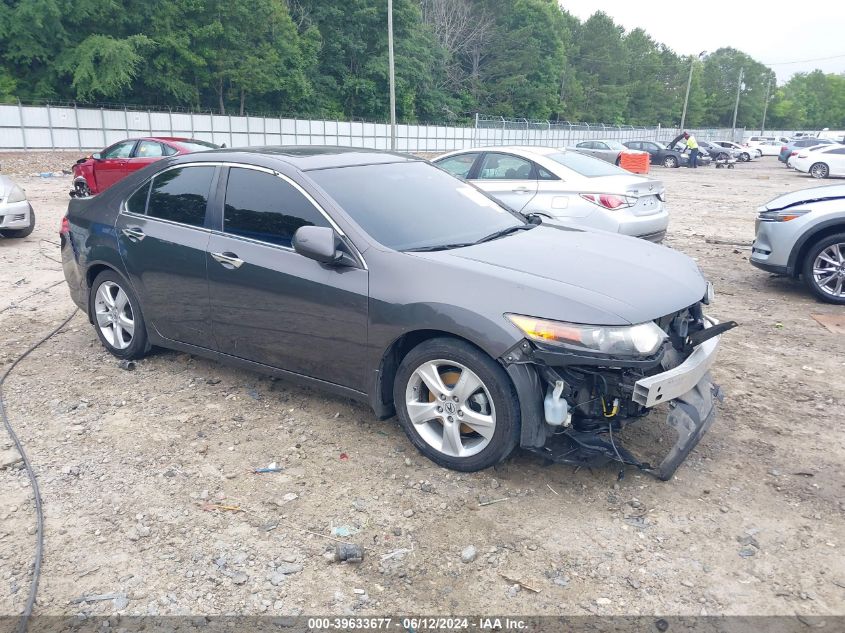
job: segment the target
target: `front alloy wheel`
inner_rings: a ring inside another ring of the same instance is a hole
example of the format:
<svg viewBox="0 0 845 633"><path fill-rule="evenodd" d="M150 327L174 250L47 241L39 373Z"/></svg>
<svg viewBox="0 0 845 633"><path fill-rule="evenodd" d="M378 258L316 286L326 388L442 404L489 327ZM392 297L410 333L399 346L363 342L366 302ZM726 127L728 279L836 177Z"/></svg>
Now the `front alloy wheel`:
<svg viewBox="0 0 845 633"><path fill-rule="evenodd" d="M402 360L394 384L394 402L400 422L412 443L425 455L441 466L467 472L480 470L498 463L510 454L518 442L519 424L518 398L510 379L502 367L478 348L458 339L441 338L425 341L410 351Z"/></svg>
<svg viewBox="0 0 845 633"><path fill-rule="evenodd" d="M820 299L827 302L839 304L845 304L845 234L841 233L824 238L811 248L806 259L803 273L805 282L813 293Z"/></svg>

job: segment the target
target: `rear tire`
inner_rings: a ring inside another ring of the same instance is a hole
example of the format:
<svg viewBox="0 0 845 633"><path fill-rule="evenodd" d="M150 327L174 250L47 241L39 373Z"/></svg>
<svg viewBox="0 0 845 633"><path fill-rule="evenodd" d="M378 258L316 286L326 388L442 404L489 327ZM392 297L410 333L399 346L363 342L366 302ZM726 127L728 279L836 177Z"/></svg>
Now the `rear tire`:
<svg viewBox="0 0 845 633"><path fill-rule="evenodd" d="M22 229L6 229L0 230L0 236L7 238L18 239L27 237L34 231L35 225L35 215L34 211L30 206L30 210L29 214L30 218L29 226Z"/></svg>
<svg viewBox="0 0 845 633"><path fill-rule="evenodd" d="M811 246L805 258L802 273L805 284L816 297L822 301L845 306L845 233L839 233L823 238Z"/></svg>
<svg viewBox="0 0 845 633"><path fill-rule="evenodd" d="M463 341L450 338L436 338L424 342L411 350L401 361L394 383L394 403L400 423L414 446L424 455L440 466L464 472L478 471L494 465L505 459L518 444L520 421L518 398L512 382L501 365L477 348Z"/></svg>
<svg viewBox="0 0 845 633"><path fill-rule="evenodd" d="M678 159L674 156L666 156L663 161L663 166L667 168L675 168L679 167L679 163Z"/></svg>
<svg viewBox="0 0 845 633"><path fill-rule="evenodd" d="M823 179L829 177L829 168L827 164L822 162L818 162L811 166L809 172L812 177L818 179Z"/></svg>
<svg viewBox="0 0 845 633"><path fill-rule="evenodd" d="M106 270L97 275L92 285L89 295L89 313L98 337L105 348L113 355L121 359L133 360L143 357L150 349L145 323L138 298L127 281L113 270Z"/></svg>

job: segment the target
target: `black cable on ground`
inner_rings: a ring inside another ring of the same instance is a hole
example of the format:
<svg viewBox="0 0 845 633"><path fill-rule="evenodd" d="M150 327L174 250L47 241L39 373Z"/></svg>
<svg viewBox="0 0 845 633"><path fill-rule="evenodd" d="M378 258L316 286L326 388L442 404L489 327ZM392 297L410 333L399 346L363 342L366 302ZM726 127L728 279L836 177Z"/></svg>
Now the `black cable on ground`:
<svg viewBox="0 0 845 633"><path fill-rule="evenodd" d="M29 594L23 614L17 628L17 633L25 633L36 598L40 575L43 552L43 512L41 498L37 478L22 444L9 421L5 408L2 387L8 377L18 364L36 349L65 327L75 315L78 310L74 310L62 323L16 358L13 362L0 377L0 416L22 459L34 494L36 517L36 544L31 585Z"/></svg>

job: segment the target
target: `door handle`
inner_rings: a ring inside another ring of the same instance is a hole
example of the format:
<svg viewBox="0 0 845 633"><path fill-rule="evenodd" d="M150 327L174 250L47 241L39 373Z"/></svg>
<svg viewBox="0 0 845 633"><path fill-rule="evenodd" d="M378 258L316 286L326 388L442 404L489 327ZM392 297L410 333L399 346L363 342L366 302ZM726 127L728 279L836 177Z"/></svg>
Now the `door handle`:
<svg viewBox="0 0 845 633"><path fill-rule="evenodd" d="M229 252L225 252L223 253L211 253L211 256L218 262L225 267L231 267L235 269L239 268L244 262L236 254Z"/></svg>
<svg viewBox="0 0 845 633"><path fill-rule="evenodd" d="M514 191L512 192L521 194L525 193L529 193L529 189L526 187L518 187L511 190Z"/></svg>
<svg viewBox="0 0 845 633"><path fill-rule="evenodd" d="M122 233L129 238L140 241L144 239L145 234L140 228L134 228L128 227L123 229L122 228Z"/></svg>

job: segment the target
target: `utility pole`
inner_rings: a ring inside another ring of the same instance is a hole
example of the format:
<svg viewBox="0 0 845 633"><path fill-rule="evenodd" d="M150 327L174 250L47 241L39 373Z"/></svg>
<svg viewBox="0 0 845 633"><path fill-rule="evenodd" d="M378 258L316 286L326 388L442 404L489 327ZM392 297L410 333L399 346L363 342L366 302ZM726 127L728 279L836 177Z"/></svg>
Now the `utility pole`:
<svg viewBox="0 0 845 633"><path fill-rule="evenodd" d="M396 112L395 79L394 47L393 28L393 0L388 0L388 35L389 69L390 114L390 123L391 127L390 140L390 146L391 150L396 150Z"/></svg>
<svg viewBox="0 0 845 633"><path fill-rule="evenodd" d="M769 98L770 90L772 82L771 76L767 84L765 96L763 113L762 118L761 131L761 135L765 135L765 123L766 119L768 102Z"/></svg>
<svg viewBox="0 0 845 633"><path fill-rule="evenodd" d="M735 137L736 123L737 119L739 102L742 84L742 82L744 75L744 67L741 67L740 69L737 87L735 106L733 117L732 130L732 141Z"/></svg>
<svg viewBox="0 0 845 633"><path fill-rule="evenodd" d="M691 61L687 87L680 126L680 129L683 130L685 125L685 120L687 112L689 97L691 88L691 84L696 58L693 58ZM706 56L706 51L702 51L697 58L699 60Z"/></svg>

